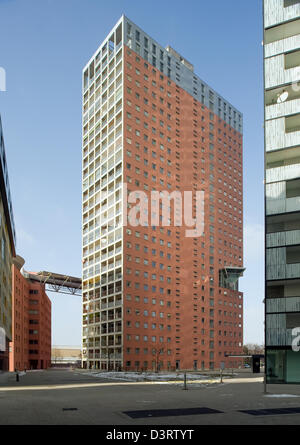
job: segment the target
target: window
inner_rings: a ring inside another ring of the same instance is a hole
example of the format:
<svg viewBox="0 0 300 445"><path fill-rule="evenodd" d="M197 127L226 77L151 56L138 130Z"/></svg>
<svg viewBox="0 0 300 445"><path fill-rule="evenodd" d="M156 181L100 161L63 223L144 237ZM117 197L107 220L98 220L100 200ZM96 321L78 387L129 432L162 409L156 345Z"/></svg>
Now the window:
<svg viewBox="0 0 300 445"><path fill-rule="evenodd" d="M300 113L293 115L285 118L285 132L288 133L295 132L300 130Z"/></svg>
<svg viewBox="0 0 300 445"><path fill-rule="evenodd" d="M29 340L29 344L38 344L38 340Z"/></svg>
<svg viewBox="0 0 300 445"><path fill-rule="evenodd" d="M284 6L285 8L290 6L295 5L300 3L299 0L284 0Z"/></svg>

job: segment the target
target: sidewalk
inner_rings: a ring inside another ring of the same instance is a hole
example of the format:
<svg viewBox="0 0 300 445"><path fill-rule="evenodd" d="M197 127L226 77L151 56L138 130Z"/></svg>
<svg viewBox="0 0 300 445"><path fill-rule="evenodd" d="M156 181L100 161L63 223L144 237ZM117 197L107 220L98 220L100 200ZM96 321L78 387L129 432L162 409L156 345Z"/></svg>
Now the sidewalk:
<svg viewBox="0 0 300 445"><path fill-rule="evenodd" d="M13 373L4 371L0 371L0 385L4 383L6 383L11 379L9 378L13 376L11 375L15 373Z"/></svg>

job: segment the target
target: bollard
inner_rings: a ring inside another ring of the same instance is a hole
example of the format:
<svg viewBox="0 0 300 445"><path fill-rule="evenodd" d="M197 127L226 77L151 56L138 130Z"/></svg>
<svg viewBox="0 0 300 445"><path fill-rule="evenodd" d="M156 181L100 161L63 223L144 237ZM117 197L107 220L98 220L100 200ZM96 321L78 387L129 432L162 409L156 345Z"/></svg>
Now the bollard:
<svg viewBox="0 0 300 445"><path fill-rule="evenodd" d="M20 373L16 372L16 381L19 382L19 374Z"/></svg>
<svg viewBox="0 0 300 445"><path fill-rule="evenodd" d="M184 374L184 388L182 389L187 390L187 385L186 372Z"/></svg>
<svg viewBox="0 0 300 445"><path fill-rule="evenodd" d="M264 372L263 387L263 392L264 394L268 394L267 389L267 384L266 373Z"/></svg>

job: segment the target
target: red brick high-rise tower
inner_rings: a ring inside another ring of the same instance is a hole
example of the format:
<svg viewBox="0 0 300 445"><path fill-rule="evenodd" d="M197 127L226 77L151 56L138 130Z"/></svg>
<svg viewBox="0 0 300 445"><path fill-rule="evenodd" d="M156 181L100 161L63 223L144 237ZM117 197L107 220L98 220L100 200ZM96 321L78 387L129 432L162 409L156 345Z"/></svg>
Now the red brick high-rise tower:
<svg viewBox="0 0 300 445"><path fill-rule="evenodd" d="M83 70L83 342L84 366L105 369L215 369L224 361L226 367L237 367L241 359L226 356L241 354L243 337L243 298L238 289L238 279L243 271L242 118L240 113L194 74L193 66L170 47L163 48L127 18L123 16ZM186 221L184 192L193 193L192 216L196 216L196 192L204 193L204 233L187 236L188 225ZM147 225L134 224L126 219L125 212L131 215L134 208L138 218L147 220ZM151 196L152 191L170 193L170 201ZM130 192L138 192L139 201L132 200ZM179 200L182 205L182 215L174 207ZM170 210L170 221L167 225L163 215ZM148 202L140 201L147 195ZM182 216L182 224L176 224Z"/></svg>

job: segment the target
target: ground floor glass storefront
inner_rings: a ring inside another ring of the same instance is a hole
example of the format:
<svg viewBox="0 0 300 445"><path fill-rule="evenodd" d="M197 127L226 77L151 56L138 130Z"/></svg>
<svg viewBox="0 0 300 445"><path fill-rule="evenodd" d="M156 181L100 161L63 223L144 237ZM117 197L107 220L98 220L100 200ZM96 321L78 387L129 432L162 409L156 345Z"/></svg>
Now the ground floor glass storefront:
<svg viewBox="0 0 300 445"><path fill-rule="evenodd" d="M300 352L295 352L291 349L267 349L266 354L266 365L267 383L300 383Z"/></svg>

